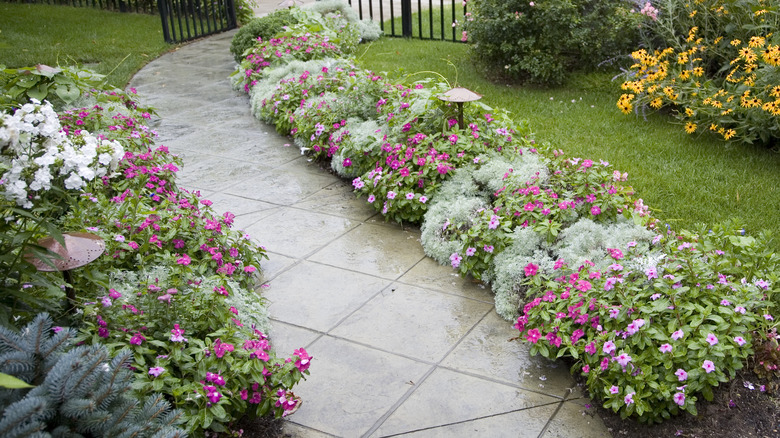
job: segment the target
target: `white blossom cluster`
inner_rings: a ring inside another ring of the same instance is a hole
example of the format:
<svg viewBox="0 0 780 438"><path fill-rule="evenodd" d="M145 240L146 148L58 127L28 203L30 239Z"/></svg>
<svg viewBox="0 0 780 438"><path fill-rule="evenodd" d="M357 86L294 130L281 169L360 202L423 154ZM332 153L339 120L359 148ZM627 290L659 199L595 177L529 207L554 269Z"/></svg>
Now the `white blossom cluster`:
<svg viewBox="0 0 780 438"><path fill-rule="evenodd" d="M69 137L63 132L57 114L49 103L32 100L31 103L25 104L12 115L4 114L0 116L0 185L3 195L9 200L24 208L32 208L34 199L39 199L42 193L51 189L53 184L62 184L66 190L79 190L86 186L87 182L106 175L115 170L124 154L124 148L117 142L98 138L89 132L83 131L78 135Z"/></svg>

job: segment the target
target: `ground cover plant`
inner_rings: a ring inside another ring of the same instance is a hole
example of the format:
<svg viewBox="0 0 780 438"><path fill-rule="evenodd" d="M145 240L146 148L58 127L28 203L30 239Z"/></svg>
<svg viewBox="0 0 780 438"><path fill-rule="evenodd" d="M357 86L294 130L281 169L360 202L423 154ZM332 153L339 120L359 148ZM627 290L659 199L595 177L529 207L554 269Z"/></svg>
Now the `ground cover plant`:
<svg viewBox="0 0 780 438"><path fill-rule="evenodd" d="M780 65L780 39L775 31L780 23L780 12L769 2L762 0L749 0L738 2L709 0L693 3L680 1L660 2L643 35L641 47L631 54L634 63L626 73L622 88L625 92L616 104L627 115L635 109L644 111L669 108L688 134L711 132L726 141L745 143L758 143L771 146L776 144L780 119L780 81L777 70Z"/></svg>
<svg viewBox="0 0 780 438"><path fill-rule="evenodd" d="M117 87L124 87L135 72L148 62L171 48L163 39L159 16L141 14L112 12L88 8L34 4L22 4L2 2L0 6L0 63L9 68L31 67L40 64L52 66L82 66L107 76L106 82Z"/></svg>
<svg viewBox="0 0 780 438"><path fill-rule="evenodd" d="M125 92L107 86L79 88L87 84L75 81L77 100L56 107L30 96L45 91L43 98L60 96L55 87L25 89L8 101L0 121L0 167L3 190L2 207L5 219L0 231L3 253L0 262L4 280L0 314L6 327L11 319L32 320L42 309L53 313L60 324L73 326L79 333L68 338L94 353L94 367L114 356L116 364L125 363L132 371L131 396L141 401L160 393L177 411L184 430L197 435L209 430L226 433L242 416L283 416L295 411L301 402L290 390L307 373L311 357L301 348L288 358L277 357L264 333L270 328L264 301L255 291L260 263L266 252L242 232L232 229L233 214L216 215L209 201L176 185L176 174L182 162L162 145L155 144L156 133L146 125L154 110L140 106L132 89ZM63 232L88 232L103 238L106 254L67 277L39 272L27 261L28 253L40 258L52 256L34 242L48 234L61 241ZM60 84L59 77L90 76L65 69L48 72L46 84ZM67 412L76 418L73 428L83 430L86 405L77 405ZM67 386L65 396L82 397ZM1 421L11 421L10 412Z"/></svg>
<svg viewBox="0 0 780 438"><path fill-rule="evenodd" d="M463 126L458 124L454 107L437 98L452 85L440 79L387 78L360 67L354 59L341 56L260 66L247 75L246 64L234 75L234 87L249 91L253 112L261 119L275 124L278 131L293 136L301 151L323 162L343 177L351 179L356 192L391 220L422 222L422 246L431 257L493 285L498 313L515 321L520 338L533 344L532 351L550 358L567 357L593 397L614 412L646 422L659 422L683 411L695 412L698 398L712 399L714 387L735 378L747 358L776 347L774 317L780 271L767 234L747 233L738 222L696 227L689 231L662 223L628 183L628 175L604 160L571 157L554 144L536 141L526 124L517 122L506 111L479 104L469 105ZM757 371L764 376L775 376L778 363L761 353L763 359Z"/></svg>

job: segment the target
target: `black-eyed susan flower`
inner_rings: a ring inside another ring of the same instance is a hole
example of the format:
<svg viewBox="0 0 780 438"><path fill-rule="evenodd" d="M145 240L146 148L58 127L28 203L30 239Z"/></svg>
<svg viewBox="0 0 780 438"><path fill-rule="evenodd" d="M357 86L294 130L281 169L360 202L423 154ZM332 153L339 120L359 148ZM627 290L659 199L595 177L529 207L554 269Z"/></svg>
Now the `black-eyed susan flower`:
<svg viewBox="0 0 780 438"><path fill-rule="evenodd" d="M696 132L697 128L697 124L696 124L692 122L688 122L687 124L686 122L685 129L686 133L691 134L695 132Z"/></svg>
<svg viewBox="0 0 780 438"><path fill-rule="evenodd" d="M729 140L730 139L735 135L736 135L736 131L734 129L731 129L727 130L722 134L725 140Z"/></svg>
<svg viewBox="0 0 780 438"><path fill-rule="evenodd" d="M757 48L762 47L765 45L765 38L760 36L753 36L749 41L748 45L753 48Z"/></svg>

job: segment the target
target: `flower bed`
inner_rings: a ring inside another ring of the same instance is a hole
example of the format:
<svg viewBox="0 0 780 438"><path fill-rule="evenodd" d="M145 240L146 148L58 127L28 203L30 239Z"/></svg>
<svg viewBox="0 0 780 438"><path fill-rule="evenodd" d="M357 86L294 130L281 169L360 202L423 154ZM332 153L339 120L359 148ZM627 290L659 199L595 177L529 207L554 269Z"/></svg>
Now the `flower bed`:
<svg viewBox="0 0 780 438"><path fill-rule="evenodd" d="M261 261L266 252L243 233L232 229L234 214L216 215L209 201L176 185L180 160L163 145L154 145L156 134L146 124L153 110L140 107L133 94L114 90L80 90L82 107L54 109L49 103L32 100L0 119L1 172L4 189L2 241L7 252L0 262L5 274L3 312L27 319L43 308L58 311L60 321L78 327L77 343L105 347L109 355L126 358L133 372L132 395L140 400L159 392L183 415L185 429L193 434L208 430L224 432L242 416L289 415L302 403L290 390L308 371L311 357L301 348L288 358L277 357L266 336L269 326L266 304L255 290ZM62 315L62 276L39 273L19 258L26 250L40 257L47 254L32 244L46 233L59 237L62 232L91 232L105 240L106 254L73 274L70 285L76 294L76 314Z"/></svg>
<svg viewBox="0 0 780 438"><path fill-rule="evenodd" d="M627 183L627 175L611 168L607 162L568 157L551 145L535 143L527 126L500 110L475 103L465 106L466 127L458 127L453 106L437 99L450 85L426 81L393 83L357 66L354 59L339 57L269 66L256 73L249 88L253 111L261 119L275 124L280 133L292 135L303 152L330 165L337 174L352 180L355 191L389 220L422 222L422 246L432 258L494 286L497 311L507 319L515 319L520 338L532 343L532 352L551 358L569 357L575 364L572 372L584 373L591 395L613 411L645 421L660 421L682 410L694 412L698 396L711 397L713 387L728 380L754 352L777 347L772 316L780 274L777 256L766 249L766 236L744 236L736 223L690 231L665 229ZM776 360L762 361L762 373L776 373ZM244 87L241 68L233 81L238 90Z"/></svg>

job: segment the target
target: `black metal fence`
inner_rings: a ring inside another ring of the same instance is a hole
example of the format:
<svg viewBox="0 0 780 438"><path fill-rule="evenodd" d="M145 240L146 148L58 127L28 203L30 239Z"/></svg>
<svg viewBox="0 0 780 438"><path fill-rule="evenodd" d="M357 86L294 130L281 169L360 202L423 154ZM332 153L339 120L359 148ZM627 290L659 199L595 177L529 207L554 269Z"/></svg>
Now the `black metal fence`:
<svg viewBox="0 0 780 438"><path fill-rule="evenodd" d="M229 30L237 27L236 11L234 0L20 0L19 3L35 3L81 7L89 7L120 12L130 12L152 14L160 13L165 41L169 43L182 42Z"/></svg>
<svg viewBox="0 0 780 438"><path fill-rule="evenodd" d="M386 36L425 39L450 40L457 42L465 42L466 38L463 33L463 25L468 18L467 6L463 0L348 0L349 4L357 11L360 19L371 19L379 22L381 28Z"/></svg>
<svg viewBox="0 0 780 438"><path fill-rule="evenodd" d="M167 42L172 43L185 41L229 30L237 27L235 4L233 0L158 0L158 6L161 17L164 37Z"/></svg>
<svg viewBox="0 0 780 438"><path fill-rule="evenodd" d="M15 3L36 3L54 5L61 5L79 7L89 7L121 12L129 12L155 14L157 13L157 0L20 0Z"/></svg>

